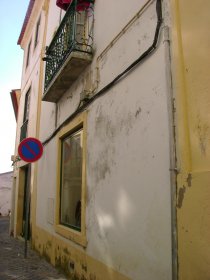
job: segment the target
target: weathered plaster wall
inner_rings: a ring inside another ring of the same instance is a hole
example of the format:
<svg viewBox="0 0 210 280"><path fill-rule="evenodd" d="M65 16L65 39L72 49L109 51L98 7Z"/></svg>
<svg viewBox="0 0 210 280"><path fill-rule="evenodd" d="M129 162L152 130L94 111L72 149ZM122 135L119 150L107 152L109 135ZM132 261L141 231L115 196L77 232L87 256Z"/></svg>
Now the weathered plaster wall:
<svg viewBox="0 0 210 280"><path fill-rule="evenodd" d="M181 280L201 279L205 280L209 279L210 271L210 258L209 247L210 239L209 235L210 225L210 208L209 204L210 194L210 112L209 108L210 102L209 89L210 91L209 69L210 59L208 54L210 41L209 30L210 21L208 12L210 7L209 0L202 1L202 6L200 1L179 1L177 0L173 2L173 35L172 40L174 80L176 101L177 143L178 184L177 197L178 246L179 278Z"/></svg>
<svg viewBox="0 0 210 280"><path fill-rule="evenodd" d="M116 35L117 35L128 22L142 7L147 1L141 0L133 0L131 6L126 0L116 1L108 0L105 5L102 1L95 1L95 12L94 39L96 51L96 55L99 55ZM132 40L134 45L136 44L135 40ZM142 32L141 28L139 28L139 31ZM126 45L130 41L126 41ZM149 21L148 19L147 23L150 24ZM153 3L154 5L154 0Z"/></svg>
<svg viewBox="0 0 210 280"><path fill-rule="evenodd" d="M128 77L117 86L91 108L88 114L88 148L87 177L88 183L87 232L89 241L87 250L91 256L98 256L99 260L105 262L110 266L116 267L132 279L139 279L140 274L145 279L170 279L171 260L170 199L168 128L167 117L166 90L162 74L164 70L156 74L155 60L159 58L157 53L153 59L145 63L144 67L148 69L151 75L148 83L138 69L132 73L132 77ZM161 50L159 56L162 60ZM143 90L139 89L139 84ZM160 63L158 67L160 71Z"/></svg>
<svg viewBox="0 0 210 280"><path fill-rule="evenodd" d="M54 215L56 211L48 206L49 198L56 202L56 156L57 150L56 137L45 146L44 154L38 163L37 186L37 233L33 244L40 252L46 254L46 244L48 251L47 255L54 264L58 258L67 259L67 265L72 258L54 248L50 249L50 244L57 244L60 248L66 246L75 263L75 271L81 275L78 265L81 258L91 259L93 266L87 264L87 272L95 267L95 279L123 279L123 275L129 279L136 280L171 279L172 275L171 230L170 161L168 95L166 65L166 46L162 35L156 52L130 73L104 96L87 108L87 200L86 219L87 245L85 249L62 237L54 232L54 222L49 223L48 214ZM94 43L96 52L92 64L64 95L57 105L57 125L61 124L78 106L81 92L85 86L90 89L95 87L95 70L97 58L127 22L143 5L144 1L133 1L132 6L126 1L121 1L119 6L112 1L108 1L105 6L102 1L96 1L95 14L95 32ZM152 44L156 25L155 0L99 61L100 80L97 91L109 82ZM54 107L42 102L41 139L45 140L52 132L53 127L52 122L56 124ZM50 21L50 35L57 24L58 16L56 12L54 23ZM116 274L103 273L102 267L112 268ZM53 15L55 8L50 6L52 10L48 15ZM104 264L97 270L98 263ZM92 279L90 275L84 274Z"/></svg>
<svg viewBox="0 0 210 280"><path fill-rule="evenodd" d="M52 232L54 229L53 224L54 226L55 208L56 187L56 183L57 153L56 154L57 148L55 138L48 145L44 147L44 151L40 165L38 165L38 179L39 177L37 192L37 213L36 217L37 221L36 221L39 226L48 231ZM52 155L49 157L49 153ZM42 213L42 215L39 214Z"/></svg>

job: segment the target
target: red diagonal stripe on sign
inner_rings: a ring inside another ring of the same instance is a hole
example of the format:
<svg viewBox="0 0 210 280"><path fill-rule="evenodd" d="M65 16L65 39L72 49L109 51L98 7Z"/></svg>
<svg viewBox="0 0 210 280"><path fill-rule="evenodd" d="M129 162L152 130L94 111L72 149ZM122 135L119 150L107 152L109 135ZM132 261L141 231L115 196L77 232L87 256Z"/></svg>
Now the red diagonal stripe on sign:
<svg viewBox="0 0 210 280"><path fill-rule="evenodd" d="M38 155L34 152L33 148L32 150L31 148L28 144L28 143L23 144L25 145L25 146L31 153L33 155L36 157Z"/></svg>

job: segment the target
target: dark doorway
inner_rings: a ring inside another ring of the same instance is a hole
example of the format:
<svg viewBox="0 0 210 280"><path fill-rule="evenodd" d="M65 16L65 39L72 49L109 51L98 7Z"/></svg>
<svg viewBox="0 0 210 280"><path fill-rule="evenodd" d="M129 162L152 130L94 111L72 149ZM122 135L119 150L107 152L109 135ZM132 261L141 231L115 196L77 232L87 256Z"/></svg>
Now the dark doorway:
<svg viewBox="0 0 210 280"><path fill-rule="evenodd" d="M30 174L30 170L28 166L27 165L24 169L25 176L24 181L24 192L23 205L23 209L22 226L22 236L25 236L26 232L25 232L27 229L27 239L29 240L30 238ZM28 217L28 227L27 226L26 228L27 210L27 200L28 198L29 207L28 212L29 210Z"/></svg>

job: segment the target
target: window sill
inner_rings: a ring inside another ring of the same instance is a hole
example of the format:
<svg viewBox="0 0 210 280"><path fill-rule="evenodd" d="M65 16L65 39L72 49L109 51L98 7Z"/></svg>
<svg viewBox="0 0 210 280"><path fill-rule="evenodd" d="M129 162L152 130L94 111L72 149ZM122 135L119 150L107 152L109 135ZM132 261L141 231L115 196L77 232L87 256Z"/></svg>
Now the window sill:
<svg viewBox="0 0 210 280"><path fill-rule="evenodd" d="M85 234L83 232L79 232L75 230L59 224L55 226L55 232L62 236L84 247L88 246L87 245L87 240Z"/></svg>

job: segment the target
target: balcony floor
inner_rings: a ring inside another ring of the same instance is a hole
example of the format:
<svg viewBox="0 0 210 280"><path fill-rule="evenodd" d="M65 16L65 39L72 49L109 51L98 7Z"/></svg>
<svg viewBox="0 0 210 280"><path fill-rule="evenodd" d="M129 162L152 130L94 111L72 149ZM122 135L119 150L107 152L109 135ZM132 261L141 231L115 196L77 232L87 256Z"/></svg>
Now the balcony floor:
<svg viewBox="0 0 210 280"><path fill-rule="evenodd" d="M82 72L92 60L92 55L87 53L77 51L73 51L66 60L56 75L52 80L49 85L42 98L43 101L54 102L56 103L62 96L70 87L79 76Z"/></svg>

